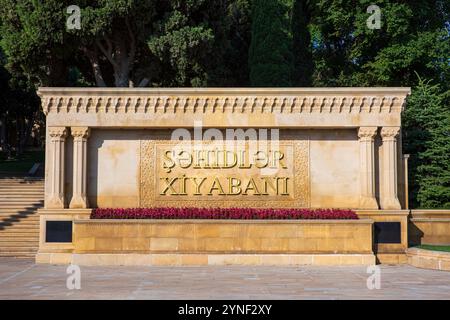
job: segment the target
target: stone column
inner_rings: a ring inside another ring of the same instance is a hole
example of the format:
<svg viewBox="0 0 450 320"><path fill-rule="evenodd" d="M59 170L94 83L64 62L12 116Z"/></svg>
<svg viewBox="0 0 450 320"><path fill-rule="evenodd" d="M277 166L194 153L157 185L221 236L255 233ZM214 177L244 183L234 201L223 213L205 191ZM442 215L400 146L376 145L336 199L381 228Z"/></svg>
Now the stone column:
<svg viewBox="0 0 450 320"><path fill-rule="evenodd" d="M87 127L71 127L71 133L73 137L73 195L69 207L72 208L88 208L87 191L87 140L91 130Z"/></svg>
<svg viewBox="0 0 450 320"><path fill-rule="evenodd" d="M51 163L51 167L48 173L48 178L50 182L49 189L49 197L45 204L46 208L59 209L64 208L64 174L65 166L64 168L65 156L65 142L67 135L67 129L64 127L49 127L50 145Z"/></svg>
<svg viewBox="0 0 450 320"><path fill-rule="evenodd" d="M378 209L378 204L375 195L375 166L374 143L374 139L377 133L377 127L360 127L358 131L360 150L360 209Z"/></svg>
<svg viewBox="0 0 450 320"><path fill-rule="evenodd" d="M399 133L399 127L382 127L381 133L383 144L383 160L382 166L383 168L382 178L381 209L401 209L397 194L397 137Z"/></svg>

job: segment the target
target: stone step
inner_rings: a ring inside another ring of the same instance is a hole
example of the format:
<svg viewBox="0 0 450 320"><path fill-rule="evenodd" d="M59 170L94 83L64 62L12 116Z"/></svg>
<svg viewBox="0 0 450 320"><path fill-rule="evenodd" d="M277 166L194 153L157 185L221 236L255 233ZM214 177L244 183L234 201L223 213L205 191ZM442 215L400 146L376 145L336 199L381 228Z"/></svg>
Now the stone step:
<svg viewBox="0 0 450 320"><path fill-rule="evenodd" d="M38 225L39 225L40 220L38 219L30 219L6 218L0 218L0 232L2 229L2 226L4 227L9 228L9 227L14 225L15 226L19 225L19 224L23 226ZM3 226L3 225L7 225L5 226ZM5 228L3 229L4 231L5 229Z"/></svg>
<svg viewBox="0 0 450 320"><path fill-rule="evenodd" d="M4 224L16 224L16 227L20 222L20 225L25 226L35 225L39 225L39 220L31 219L21 219L11 218L9 219L2 219L0 222L0 226Z"/></svg>
<svg viewBox="0 0 450 320"><path fill-rule="evenodd" d="M0 188L4 189L8 187L17 188L29 188L33 189L34 188L39 189L43 189L45 185L44 183L0 183Z"/></svg>
<svg viewBox="0 0 450 320"><path fill-rule="evenodd" d="M39 227L37 226L27 227L29 228L22 227L18 228L8 227L8 229L1 229L1 225L0 227L0 237L2 237L2 235L10 235L21 234L19 235L25 234L34 235L39 233Z"/></svg>
<svg viewBox="0 0 450 320"><path fill-rule="evenodd" d="M26 219L35 220L39 220L39 215L29 212L31 213L24 213L26 214L20 213L21 214L15 213L0 213L0 220L4 220L9 218L14 219Z"/></svg>
<svg viewBox="0 0 450 320"><path fill-rule="evenodd" d="M8 177L10 178L0 178L0 256L5 257L14 257L33 258L39 246L39 228L40 218L36 211L44 205L44 180L40 178Z"/></svg>
<svg viewBox="0 0 450 320"><path fill-rule="evenodd" d="M37 251L32 253L27 252L23 252L5 253L1 253L0 251L0 257L10 258L23 259L34 259L35 255L36 255Z"/></svg>
<svg viewBox="0 0 450 320"><path fill-rule="evenodd" d="M27 207L32 207L36 206L43 205L43 201L42 204L39 200L37 201L28 201L30 202L24 201L15 200L13 201L2 201L0 198L0 208L2 208L12 206L18 206L18 207L22 206Z"/></svg>
<svg viewBox="0 0 450 320"><path fill-rule="evenodd" d="M35 210L26 210L8 211L1 211L0 209L0 217L4 217L3 218L10 216L11 217L20 217L24 218L29 217L39 217L39 214L37 213L37 209Z"/></svg>
<svg viewBox="0 0 450 320"><path fill-rule="evenodd" d="M13 228L18 231L19 230L38 230L39 228L39 222L34 223L34 222L23 221L21 222L6 222L2 221L4 222L0 222L0 230L12 229Z"/></svg>
<svg viewBox="0 0 450 320"><path fill-rule="evenodd" d="M15 219L11 218L7 219L3 218L4 219L0 219L0 231L2 226L9 227L20 225L25 226L32 226L39 225L39 220L35 220L29 219L31 220L23 219Z"/></svg>
<svg viewBox="0 0 450 320"><path fill-rule="evenodd" d="M10 191L15 191L19 190L26 191L30 190L31 191L41 191L45 190L44 185L0 185L0 194L1 192Z"/></svg>
<svg viewBox="0 0 450 320"><path fill-rule="evenodd" d="M38 209L42 207L40 206L35 206L33 207L28 207L30 208L25 207L17 208L18 207L10 208L2 208L1 207L0 212L9 213L15 213L19 212L19 211L23 213L24 212L36 212L37 210Z"/></svg>
<svg viewBox="0 0 450 320"><path fill-rule="evenodd" d="M22 175L12 175L8 177L2 174L2 175L0 178L0 180L16 180L25 181L42 180L45 178L41 177L37 176L37 177Z"/></svg>
<svg viewBox="0 0 450 320"><path fill-rule="evenodd" d="M17 190L10 188L11 189L0 190L0 196L4 197L9 196L16 196L20 195L33 196L40 196L44 195L44 190L38 189L28 189L28 188L25 190Z"/></svg>
<svg viewBox="0 0 450 320"><path fill-rule="evenodd" d="M37 252L38 248L37 246L18 246L14 247L1 247L0 249L0 253L10 253L19 252L28 253Z"/></svg>
<svg viewBox="0 0 450 320"><path fill-rule="evenodd" d="M0 181L0 186L4 187L7 186L26 187L41 187L41 188L45 185L43 181L41 182L17 182L7 181L9 182L4 181Z"/></svg>
<svg viewBox="0 0 450 320"><path fill-rule="evenodd" d="M0 200L2 204L5 204L13 202L17 202L29 204L32 203L40 203L44 200L42 197L38 196L33 196L33 197L22 195L21 197L20 195L14 196L4 196L0 195Z"/></svg>
<svg viewBox="0 0 450 320"><path fill-rule="evenodd" d="M14 232L3 234L1 230L0 232L0 240L8 240L10 241L15 239L18 240L38 240L39 236L39 232L31 233L24 233Z"/></svg>
<svg viewBox="0 0 450 320"><path fill-rule="evenodd" d="M20 210L29 209L33 209L33 210L41 208L42 206L40 203L39 205L25 206L18 206L16 205L12 206L8 206L6 205L0 206L0 212L7 210Z"/></svg>
<svg viewBox="0 0 450 320"><path fill-rule="evenodd" d="M39 235L39 228L27 229L17 229L11 230L14 228L7 228L9 229L0 230L0 237L6 236L5 237L17 235L19 237L25 236L23 237Z"/></svg>
<svg viewBox="0 0 450 320"><path fill-rule="evenodd" d="M0 250L2 250L5 248L24 248L37 249L39 246L39 242L37 239L30 241L24 241L18 240L14 241L10 240L6 240L0 239Z"/></svg>
<svg viewBox="0 0 450 320"><path fill-rule="evenodd" d="M15 239L19 241L29 241L27 240L37 241L39 237L38 238L39 234L37 233L19 234L16 232L17 233L2 234L0 231L0 240L13 240Z"/></svg>
<svg viewBox="0 0 450 320"><path fill-rule="evenodd" d="M20 184L27 185L40 184L44 184L44 180L27 180L9 179L0 179L0 184Z"/></svg>
<svg viewBox="0 0 450 320"><path fill-rule="evenodd" d="M28 219L6 218L0 217L0 231L3 229L1 229L3 224L7 225L6 227L10 228L9 227L8 225L11 224L11 226L20 224L24 226L35 225L39 225L40 220L32 219Z"/></svg>
<svg viewBox="0 0 450 320"><path fill-rule="evenodd" d="M27 186L34 186L32 185L38 186L42 186L45 184L44 181L21 181L7 180L9 181L4 180L0 180L0 185L4 186L5 185L15 185L20 186L18 185Z"/></svg>
<svg viewBox="0 0 450 320"><path fill-rule="evenodd" d="M35 187L18 187L10 186L6 186L4 187L0 187L0 194L4 193L8 193L15 192L15 193L22 192L37 192L44 193L44 190L46 190L42 187L37 188Z"/></svg>

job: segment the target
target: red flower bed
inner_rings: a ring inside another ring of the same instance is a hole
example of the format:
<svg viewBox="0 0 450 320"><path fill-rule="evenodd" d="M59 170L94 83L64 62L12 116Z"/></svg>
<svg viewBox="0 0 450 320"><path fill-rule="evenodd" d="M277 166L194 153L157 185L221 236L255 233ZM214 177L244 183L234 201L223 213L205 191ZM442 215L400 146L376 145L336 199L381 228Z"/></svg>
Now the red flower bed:
<svg viewBox="0 0 450 320"><path fill-rule="evenodd" d="M274 209L242 208L122 208L97 208L92 211L91 215L91 219L359 219L354 211L342 209Z"/></svg>

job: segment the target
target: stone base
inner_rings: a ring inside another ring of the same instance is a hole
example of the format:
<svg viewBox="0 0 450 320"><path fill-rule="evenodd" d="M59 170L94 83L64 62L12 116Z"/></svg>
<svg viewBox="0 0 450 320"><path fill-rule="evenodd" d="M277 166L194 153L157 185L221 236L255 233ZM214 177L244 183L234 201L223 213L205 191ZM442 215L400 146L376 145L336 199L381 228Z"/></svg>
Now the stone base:
<svg viewBox="0 0 450 320"><path fill-rule="evenodd" d="M374 254L78 254L56 253L38 253L36 256L36 263L61 264L73 264L83 266L160 266L184 266L189 265L193 266L214 265L248 265L271 266L306 265L374 265L376 261Z"/></svg>
<svg viewBox="0 0 450 320"><path fill-rule="evenodd" d="M411 218L409 226L409 241L412 246L421 244L440 245L450 245L450 210L412 210L411 213L412 218Z"/></svg>
<svg viewBox="0 0 450 320"><path fill-rule="evenodd" d="M442 252L436 251L426 250L415 248L409 248L407 251L408 263L413 266L420 268L429 269L439 270L450 271L450 253L446 252Z"/></svg>
<svg viewBox="0 0 450 320"><path fill-rule="evenodd" d="M393 265L400 264L405 264L408 262L408 258L406 254L404 253L379 253L377 254L376 255L377 259L377 263L384 264L389 264Z"/></svg>

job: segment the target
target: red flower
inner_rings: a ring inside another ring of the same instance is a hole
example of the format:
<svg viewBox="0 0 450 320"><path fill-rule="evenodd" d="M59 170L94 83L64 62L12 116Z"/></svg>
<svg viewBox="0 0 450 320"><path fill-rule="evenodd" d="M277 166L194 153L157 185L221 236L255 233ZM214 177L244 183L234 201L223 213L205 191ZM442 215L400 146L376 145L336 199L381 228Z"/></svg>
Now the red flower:
<svg viewBox="0 0 450 320"><path fill-rule="evenodd" d="M164 208L94 208L91 214L91 219L359 219L354 211L346 209L299 209L295 208L285 209L259 208L171 208L168 207Z"/></svg>

